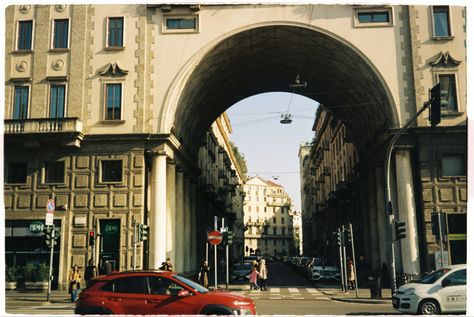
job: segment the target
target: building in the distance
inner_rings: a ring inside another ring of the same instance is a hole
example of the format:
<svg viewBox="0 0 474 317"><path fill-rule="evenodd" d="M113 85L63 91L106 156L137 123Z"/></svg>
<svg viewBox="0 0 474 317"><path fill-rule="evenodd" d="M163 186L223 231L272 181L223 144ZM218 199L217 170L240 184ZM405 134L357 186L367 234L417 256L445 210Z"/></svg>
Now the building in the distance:
<svg viewBox="0 0 474 317"><path fill-rule="evenodd" d="M273 182L257 176L250 179L244 185L245 196L244 207L244 222L247 228L245 232L245 255L279 256L294 255L296 252L296 248L294 235L293 214L291 203L291 199L282 186Z"/></svg>

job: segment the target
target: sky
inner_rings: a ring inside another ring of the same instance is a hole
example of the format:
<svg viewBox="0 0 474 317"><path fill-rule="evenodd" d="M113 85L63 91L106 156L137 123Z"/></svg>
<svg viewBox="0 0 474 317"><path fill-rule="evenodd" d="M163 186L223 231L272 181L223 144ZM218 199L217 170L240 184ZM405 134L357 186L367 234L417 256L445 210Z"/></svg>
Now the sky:
<svg viewBox="0 0 474 317"><path fill-rule="evenodd" d="M291 198L295 210L301 211L300 177L298 153L300 144L304 142L311 142L314 136L312 129L317 108L319 104L313 100L300 95L280 92L273 92L253 96L240 101L227 110L233 131L230 136L231 141L238 147L240 153L244 155L247 163L248 177L258 176L282 185ZM292 114L292 124L280 124L281 115L287 113Z"/></svg>

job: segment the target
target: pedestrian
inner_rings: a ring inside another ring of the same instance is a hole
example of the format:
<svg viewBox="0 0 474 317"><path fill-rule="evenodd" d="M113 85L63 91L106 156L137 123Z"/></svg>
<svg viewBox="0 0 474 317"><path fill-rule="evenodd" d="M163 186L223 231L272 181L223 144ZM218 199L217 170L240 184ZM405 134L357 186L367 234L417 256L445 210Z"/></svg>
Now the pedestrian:
<svg viewBox="0 0 474 317"><path fill-rule="evenodd" d="M169 257L166 260L166 262L162 262L162 264L160 268L159 268L160 270L169 271L173 271L173 266Z"/></svg>
<svg viewBox="0 0 474 317"><path fill-rule="evenodd" d="M98 275L97 273L97 269L94 263L94 259L90 259L88 263L88 265L85 270L84 276L85 284L86 282L86 287L88 287L90 283L90 280Z"/></svg>
<svg viewBox="0 0 474 317"><path fill-rule="evenodd" d="M266 265L266 262L263 258L260 262L258 271L259 273L259 280L260 290L262 291L266 291L267 289L267 283L268 273Z"/></svg>
<svg viewBox="0 0 474 317"><path fill-rule="evenodd" d="M80 281L81 283L81 277L78 266L75 264L73 267L71 272L69 276L69 292L71 296L71 302L76 302L77 300L78 293L81 288Z"/></svg>
<svg viewBox="0 0 474 317"><path fill-rule="evenodd" d="M200 268L198 279L200 284L206 288L208 288L208 273L210 270L210 268L207 261L204 261L201 267Z"/></svg>
<svg viewBox="0 0 474 317"><path fill-rule="evenodd" d="M356 289L355 288L355 279L354 266L352 261L349 257L347 265L347 272L348 278L347 276L349 287L352 290Z"/></svg>
<svg viewBox="0 0 474 317"><path fill-rule="evenodd" d="M255 267L252 267L251 272L249 275L250 290L254 290L252 289L258 290L259 288L259 286L257 284L257 280L259 273Z"/></svg>
<svg viewBox="0 0 474 317"><path fill-rule="evenodd" d="M112 273L112 266L111 262L106 260L105 262L104 260L102 267L101 272L102 270L101 274L103 275L107 275Z"/></svg>

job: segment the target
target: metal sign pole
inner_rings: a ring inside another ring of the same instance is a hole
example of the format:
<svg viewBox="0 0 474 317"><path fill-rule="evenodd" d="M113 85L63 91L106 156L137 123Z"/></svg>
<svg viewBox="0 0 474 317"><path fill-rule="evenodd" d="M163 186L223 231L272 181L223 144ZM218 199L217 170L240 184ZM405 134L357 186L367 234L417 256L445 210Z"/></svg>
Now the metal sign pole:
<svg viewBox="0 0 474 317"><path fill-rule="evenodd" d="M133 230L132 238L133 252L133 270L137 269L136 268L136 246L137 242L136 235L137 237L136 228L136 222L134 217L132 222Z"/></svg>
<svg viewBox="0 0 474 317"><path fill-rule="evenodd" d="M356 260L355 256L354 243L353 228L351 223L349 223L350 234L351 238L351 242L352 252L353 262L354 272L355 282L356 298L358 298L358 288L357 273Z"/></svg>
<svg viewBox="0 0 474 317"><path fill-rule="evenodd" d="M214 279L215 289L217 289L217 245L214 245ZM214 228L217 232L217 218L215 215L214 220Z"/></svg>
<svg viewBox="0 0 474 317"><path fill-rule="evenodd" d="M227 243L226 248L226 290L228 290L229 282L229 246Z"/></svg>
<svg viewBox="0 0 474 317"><path fill-rule="evenodd" d="M344 280L343 275L344 277L343 270L343 265L342 248L342 235L340 229L341 228L337 228L338 232L338 234L341 238L341 242L339 245L339 255L340 263L341 281L341 290L344 291Z"/></svg>
<svg viewBox="0 0 474 317"><path fill-rule="evenodd" d="M48 281L47 300L49 303L51 291L51 283L52 279L53 261L54 245L55 241L54 236L55 238L55 229L53 224L53 227L51 235L52 239L51 238L50 257L49 270Z"/></svg>
<svg viewBox="0 0 474 317"><path fill-rule="evenodd" d="M441 212L438 212L438 222L440 242L441 260L441 264L440 268L443 268L444 266L444 254L443 237L443 233L441 223Z"/></svg>
<svg viewBox="0 0 474 317"><path fill-rule="evenodd" d="M346 292L348 291L347 282L347 260L346 256L345 237L345 229L343 225L341 228L341 239L343 242L342 241L343 259L344 277L344 291Z"/></svg>

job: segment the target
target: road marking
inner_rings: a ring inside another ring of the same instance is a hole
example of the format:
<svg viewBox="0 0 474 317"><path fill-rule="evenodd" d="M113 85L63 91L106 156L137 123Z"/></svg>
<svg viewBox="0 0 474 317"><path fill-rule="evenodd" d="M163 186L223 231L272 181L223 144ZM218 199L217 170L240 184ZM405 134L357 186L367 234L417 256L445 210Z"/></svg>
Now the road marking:
<svg viewBox="0 0 474 317"><path fill-rule="evenodd" d="M270 288L270 293L280 292L280 288Z"/></svg>
<svg viewBox="0 0 474 317"><path fill-rule="evenodd" d="M312 294L319 293L320 293L317 289L311 288L306 288L307 291Z"/></svg>
<svg viewBox="0 0 474 317"><path fill-rule="evenodd" d="M299 293L299 290L296 288L288 288L288 291L291 293Z"/></svg>

